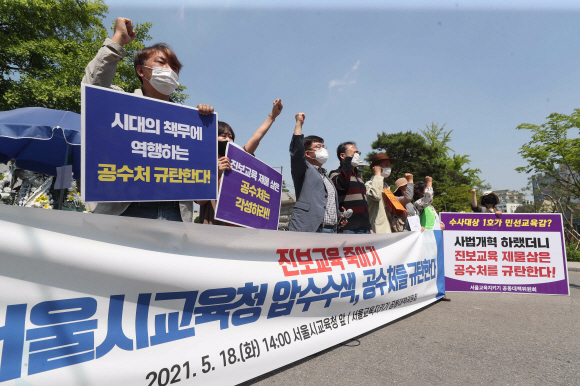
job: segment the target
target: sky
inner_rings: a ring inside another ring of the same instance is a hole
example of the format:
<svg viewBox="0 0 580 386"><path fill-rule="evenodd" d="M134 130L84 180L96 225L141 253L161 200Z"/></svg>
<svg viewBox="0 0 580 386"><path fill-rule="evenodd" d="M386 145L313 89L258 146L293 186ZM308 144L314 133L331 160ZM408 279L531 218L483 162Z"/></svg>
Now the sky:
<svg viewBox="0 0 580 386"><path fill-rule="evenodd" d="M110 0L106 26L119 16L130 18L134 23L153 22L151 43L164 42L171 44L184 66L180 74L180 82L187 87L187 105L206 103L214 106L219 118L232 126L236 134L236 143L243 145L267 116L275 99L281 97L284 109L256 151L256 156L271 166L282 166L285 181L291 185L289 147L297 112L305 112L304 133L324 137L331 156L325 167L330 170L338 167L335 148L342 141L356 141L360 151L366 156L378 133L415 132L434 122L452 131L450 147L458 154L471 156L471 167L481 169L481 176L495 190L506 189L519 190L527 185L527 176L516 172L515 168L526 164L518 153L520 147L531 139L530 132L515 129L521 123L542 124L552 112L568 114L580 106L577 102L580 88L580 2L563 1L541 2L536 0L505 2L446 1L436 2L419 0L382 2L337 0L333 1L299 0L278 2L219 0L190 2L167 0L162 3L148 0Z"/></svg>

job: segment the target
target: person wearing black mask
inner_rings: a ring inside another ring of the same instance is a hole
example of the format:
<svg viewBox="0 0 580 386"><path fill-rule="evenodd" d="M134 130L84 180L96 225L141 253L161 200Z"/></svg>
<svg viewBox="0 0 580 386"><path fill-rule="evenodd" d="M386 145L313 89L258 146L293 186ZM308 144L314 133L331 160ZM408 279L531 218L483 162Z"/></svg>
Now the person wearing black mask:
<svg viewBox="0 0 580 386"><path fill-rule="evenodd" d="M472 189L473 195L471 205L473 212L482 213L494 213L499 218L503 212L495 207L499 202L499 197L492 191L488 191L484 192L480 198L481 206L477 205L477 189Z"/></svg>
<svg viewBox="0 0 580 386"><path fill-rule="evenodd" d="M235 142L235 134L230 125L220 120L218 123L218 188L224 171L232 169L229 158L225 157L228 142ZM283 108L281 99L276 99L273 104L272 110L262 125L256 130L251 138L247 142L243 148L248 153L253 155L263 138L271 127L277 117L281 112ZM200 205L199 220L199 224L220 225L231 225L215 219L216 200L204 200L202 201L195 201Z"/></svg>

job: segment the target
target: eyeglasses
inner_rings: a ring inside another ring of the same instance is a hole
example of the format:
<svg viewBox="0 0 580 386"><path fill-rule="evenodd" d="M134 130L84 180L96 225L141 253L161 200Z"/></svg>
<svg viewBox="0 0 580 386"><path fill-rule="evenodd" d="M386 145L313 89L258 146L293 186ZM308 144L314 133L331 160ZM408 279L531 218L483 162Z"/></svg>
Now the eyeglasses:
<svg viewBox="0 0 580 386"><path fill-rule="evenodd" d="M309 151L313 151L323 149L321 148L327 149L327 147L325 145L319 144L315 146L314 146L307 150Z"/></svg>

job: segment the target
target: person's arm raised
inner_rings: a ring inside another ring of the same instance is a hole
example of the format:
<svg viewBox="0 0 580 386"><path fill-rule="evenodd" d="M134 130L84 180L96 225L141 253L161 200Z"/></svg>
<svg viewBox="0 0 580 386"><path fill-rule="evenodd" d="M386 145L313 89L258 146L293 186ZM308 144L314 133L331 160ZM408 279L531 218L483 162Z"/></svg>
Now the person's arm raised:
<svg viewBox="0 0 580 386"><path fill-rule="evenodd" d="M407 181L407 185L404 194L403 198L398 197L399 200L404 207L407 203L412 203L414 192L414 190L413 175L409 173L405 173L405 178Z"/></svg>
<svg viewBox="0 0 580 386"><path fill-rule="evenodd" d="M355 153L354 146L351 146L345 150L345 157L341 164L339 169L331 174L331 179L335 185L337 190L348 190L352 173L351 161Z"/></svg>
<svg viewBox="0 0 580 386"><path fill-rule="evenodd" d="M131 20L127 18L118 17L115 22L115 27L114 34L110 39L121 46L126 45L132 42L136 35L135 31L133 29L133 24Z"/></svg>
<svg viewBox="0 0 580 386"><path fill-rule="evenodd" d="M273 107L271 112L261 126L256 130L252 136L248 141L245 146L246 151L251 154L255 152L259 145L261 140L266 134L271 127L274 122L276 118L282 111L283 107L281 99L276 99L273 104Z"/></svg>
<svg viewBox="0 0 580 386"><path fill-rule="evenodd" d="M303 113L297 113L295 116L296 122L294 131L294 135L302 135L302 127L304 123L305 119L305 114Z"/></svg>
<svg viewBox="0 0 580 386"><path fill-rule="evenodd" d="M291 168L291 173L297 198L299 196L304 179L305 174L307 169L304 142L304 138L302 134L302 126L305 120L305 113L297 113L295 116L296 122L294 130L294 134L292 138L289 150L290 154Z"/></svg>
<svg viewBox="0 0 580 386"><path fill-rule="evenodd" d="M381 166L376 166L372 167L373 175L366 183L365 186L367 190L367 200L378 201L382 199L384 179L381 175L382 170Z"/></svg>
<svg viewBox="0 0 580 386"><path fill-rule="evenodd" d="M472 189L472 199L471 203L472 211L477 212L479 212L479 208L477 202L477 191L476 189Z"/></svg>
<svg viewBox="0 0 580 386"><path fill-rule="evenodd" d="M426 185L423 197L416 200L414 204L416 209L420 213L428 206L432 204L433 200L432 177L428 176L425 177L426 183Z"/></svg>
<svg viewBox="0 0 580 386"><path fill-rule="evenodd" d="M133 24L130 19L120 17L115 20L115 30L113 35L110 39L106 39L93 60L86 67L82 83L94 85L102 87L111 87L113 79L116 73L117 65L127 54L123 46L132 42L135 37L135 32L133 29Z"/></svg>

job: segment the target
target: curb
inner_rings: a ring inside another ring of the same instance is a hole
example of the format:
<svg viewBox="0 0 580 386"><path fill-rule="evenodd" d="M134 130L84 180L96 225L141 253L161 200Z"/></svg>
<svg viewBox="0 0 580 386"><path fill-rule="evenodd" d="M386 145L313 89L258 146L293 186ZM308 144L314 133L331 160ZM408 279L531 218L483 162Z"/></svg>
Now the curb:
<svg viewBox="0 0 580 386"><path fill-rule="evenodd" d="M568 271L571 271L580 272L580 262L576 262L568 261L567 263L567 267Z"/></svg>

